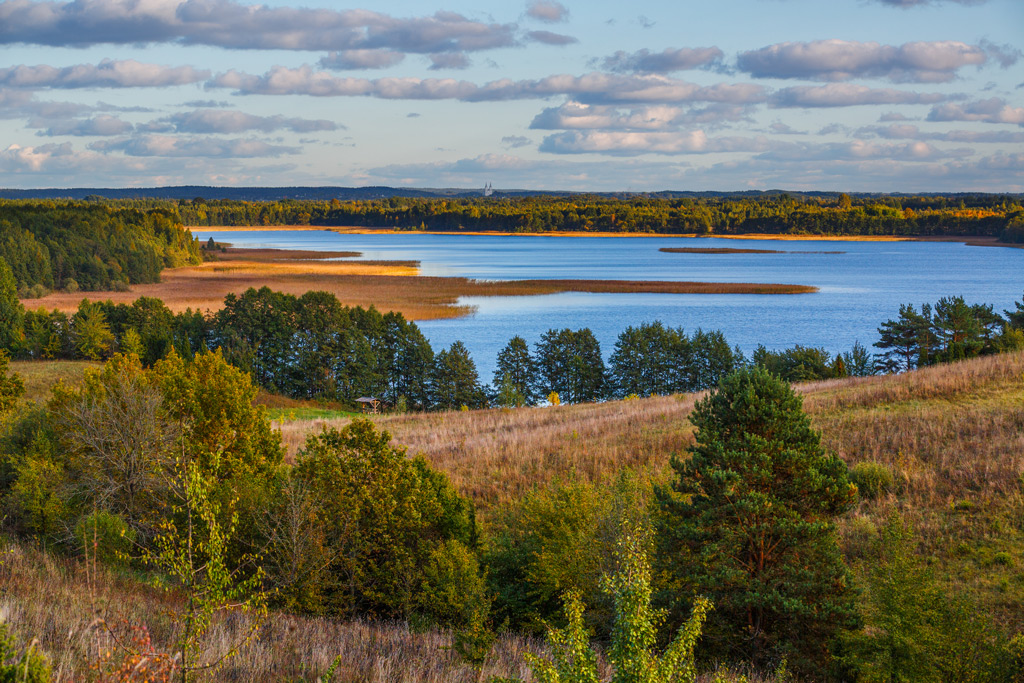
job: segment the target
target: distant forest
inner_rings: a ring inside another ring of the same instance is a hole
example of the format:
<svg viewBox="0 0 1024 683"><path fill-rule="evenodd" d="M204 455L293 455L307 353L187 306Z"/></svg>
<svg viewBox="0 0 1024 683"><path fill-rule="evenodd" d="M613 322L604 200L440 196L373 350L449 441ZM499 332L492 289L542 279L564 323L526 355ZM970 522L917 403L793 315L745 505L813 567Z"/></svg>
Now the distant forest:
<svg viewBox="0 0 1024 683"><path fill-rule="evenodd" d="M785 194L774 196L681 198L669 199L638 196L624 199L590 195L566 197L476 198L443 199L405 198L353 201L297 201L261 202L182 200L177 203L177 211L186 224L206 226L269 225L287 224L329 226L355 226L447 231L502 231L530 233L553 231L726 235L752 233L791 234L939 236L948 235L989 236L1013 242L1024 242L1024 211L1020 199L1004 195L970 195L905 197L795 196Z"/></svg>
<svg viewBox="0 0 1024 683"><path fill-rule="evenodd" d="M50 289L79 290L122 290L133 284L158 282L162 268L201 262L202 258L199 245L181 225L181 219L173 205L140 208L114 203L71 201L0 201L0 256L11 268L19 293L25 296L40 296Z"/></svg>
<svg viewBox="0 0 1024 683"><path fill-rule="evenodd" d="M0 200L0 255L10 266L22 296L39 296L47 290L108 290L157 281L162 269L201 261L201 250L184 225L208 226L279 225L350 226L437 231L494 231L538 234L548 231L720 235L747 234L949 236L995 237L1007 242L1024 243L1024 210L1019 196L985 194L937 196L882 196L760 194L672 198L647 196L617 197L602 195L447 198L396 197L372 200L301 200L259 201L180 199Z"/></svg>

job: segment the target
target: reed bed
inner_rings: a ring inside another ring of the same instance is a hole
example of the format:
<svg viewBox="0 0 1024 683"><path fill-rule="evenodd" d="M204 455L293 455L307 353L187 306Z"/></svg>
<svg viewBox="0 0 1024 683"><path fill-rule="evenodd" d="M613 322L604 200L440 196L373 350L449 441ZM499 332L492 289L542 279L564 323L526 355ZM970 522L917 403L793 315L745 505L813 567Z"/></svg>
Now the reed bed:
<svg viewBox="0 0 1024 683"><path fill-rule="evenodd" d="M56 292L28 302L29 306L73 312L83 299L129 303L141 296L160 298L174 313L186 310L215 311L222 307L224 297L230 293L240 294L249 288L267 286L274 290L298 296L313 290L332 292L343 305L369 307L399 312L413 320L461 317L473 313L474 307L457 303L462 296L520 296L550 294L569 291L599 293L796 294L817 292L816 286L762 283L722 283L571 279L549 280L487 281L456 277L420 277L418 261L330 260L311 258L317 252L295 252L273 249L227 250L216 260L193 266L164 270L160 283L137 285L124 292ZM353 254L357 252L327 252L339 254Z"/></svg>

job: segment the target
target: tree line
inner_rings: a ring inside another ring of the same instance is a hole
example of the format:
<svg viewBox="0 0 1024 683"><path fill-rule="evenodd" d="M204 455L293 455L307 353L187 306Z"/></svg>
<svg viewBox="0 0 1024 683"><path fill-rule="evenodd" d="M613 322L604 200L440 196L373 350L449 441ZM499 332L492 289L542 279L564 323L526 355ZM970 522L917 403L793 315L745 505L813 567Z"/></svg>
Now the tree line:
<svg viewBox="0 0 1024 683"><path fill-rule="evenodd" d="M11 269L17 289L24 296L38 297L55 288L68 291L125 290L131 284L158 282L162 268L198 263L202 260L199 245L183 227L178 213L173 206L142 209L117 204L77 201L38 201L0 200L0 257Z"/></svg>
<svg viewBox="0 0 1024 683"><path fill-rule="evenodd" d="M1024 241L1024 211L1019 197L1000 195L914 196L901 197L801 196L783 194L767 196L668 199L648 196L616 198L594 196L442 199L393 198L376 200L247 202L224 200L181 200L174 206L184 223L191 225L340 225L450 231L466 230L479 231L536 232L560 231L724 235L750 233L864 235L969 235L998 237L1011 242Z"/></svg>
<svg viewBox="0 0 1024 683"><path fill-rule="evenodd" d="M398 313L342 306L333 294L313 291L297 297L264 287L226 296L223 308L212 314L189 310L174 315L158 298L141 297L131 304L82 301L74 313L25 309L18 298L12 270L0 261L0 347L17 358L102 360L117 352L135 354L148 368L172 351L187 359L202 349L220 349L228 362L248 373L266 390L293 398L325 400L354 406L356 397L374 396L396 411L535 405L545 402L573 403L701 391L714 386L730 371L751 363L791 382L895 372L1024 347L1024 302L1000 316L991 305L967 304L962 297L945 297L933 306L902 305L899 319L882 322L874 356L858 341L851 350L833 355L824 349L799 345L774 352L759 345L748 359L738 347L731 347L721 332L698 329L691 334L656 321L626 328L618 337L606 364L601 346L590 329L549 329L531 347L525 338L515 335L498 354L491 384L482 381L470 353L461 340L436 353L415 323Z"/></svg>

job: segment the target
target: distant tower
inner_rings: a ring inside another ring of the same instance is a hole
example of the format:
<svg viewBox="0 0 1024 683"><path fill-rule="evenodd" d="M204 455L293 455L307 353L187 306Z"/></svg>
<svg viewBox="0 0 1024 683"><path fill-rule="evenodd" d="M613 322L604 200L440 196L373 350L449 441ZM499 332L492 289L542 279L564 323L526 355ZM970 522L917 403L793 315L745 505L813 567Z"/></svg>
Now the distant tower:
<svg viewBox="0 0 1024 683"><path fill-rule="evenodd" d="M488 197L492 195L494 191L492 184L488 182L485 186L483 190L483 196Z"/></svg>

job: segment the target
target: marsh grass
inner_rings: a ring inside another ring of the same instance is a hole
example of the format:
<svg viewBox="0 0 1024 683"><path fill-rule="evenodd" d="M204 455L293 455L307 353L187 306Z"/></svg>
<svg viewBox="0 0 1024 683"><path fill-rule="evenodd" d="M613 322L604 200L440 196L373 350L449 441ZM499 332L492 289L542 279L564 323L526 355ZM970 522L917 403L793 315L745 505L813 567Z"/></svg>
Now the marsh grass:
<svg viewBox="0 0 1024 683"><path fill-rule="evenodd" d="M126 292L55 292L31 302L31 306L70 312L76 310L81 300L111 300L117 303L130 303L141 296L160 298L174 312L188 310L219 311L227 293L240 293L251 287L267 286L274 290L298 296L315 289L333 293L343 305L368 307L372 305L383 311L396 311L413 320L461 317L473 312L473 307L457 303L462 296L517 296L549 294L568 291L599 293L799 294L816 292L816 287L788 284L679 282L616 280L543 280L487 281L456 277L420 277L418 261L391 261L314 259L304 252L292 259L288 250L266 249L241 250L229 249L215 259L199 265L162 271L160 283L133 286Z"/></svg>

